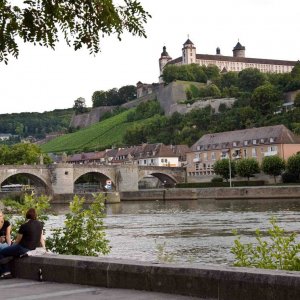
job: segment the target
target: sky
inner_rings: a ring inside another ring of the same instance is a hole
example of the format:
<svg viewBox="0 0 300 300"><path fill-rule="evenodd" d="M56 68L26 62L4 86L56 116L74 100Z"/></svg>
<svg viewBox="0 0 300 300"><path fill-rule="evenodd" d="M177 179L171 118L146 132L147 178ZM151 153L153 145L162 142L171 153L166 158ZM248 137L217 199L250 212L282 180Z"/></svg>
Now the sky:
<svg viewBox="0 0 300 300"><path fill-rule="evenodd" d="M87 50L76 51L66 46L62 39L57 45L55 51L45 48L28 44L20 44L20 53L18 59L10 58L8 65L0 62L0 114L26 112L41 112L72 107L76 99L80 97L85 98L87 106L92 106L91 96L95 91L121 87L125 85L135 85L139 81L146 83L158 82L159 70L158 60L165 45L170 56L174 59L180 56L182 47L188 36L194 44L197 53L208 54L215 54L216 47L220 47L221 54L231 56L233 48L239 40L242 45L246 47L246 57L264 58L290 60L295 61L300 59L300 41L299 37L300 27L299 17L300 1L296 0L187 0L183 1L173 0L140 0L141 4L152 16L145 25L147 38L134 37L129 34L124 34L120 43L115 35L102 39L101 52L94 56L89 54Z"/></svg>

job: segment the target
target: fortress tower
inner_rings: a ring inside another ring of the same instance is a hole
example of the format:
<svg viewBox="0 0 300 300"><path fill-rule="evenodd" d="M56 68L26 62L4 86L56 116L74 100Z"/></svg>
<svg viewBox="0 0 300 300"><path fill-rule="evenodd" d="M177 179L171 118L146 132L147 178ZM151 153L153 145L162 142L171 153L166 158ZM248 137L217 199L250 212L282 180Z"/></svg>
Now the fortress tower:
<svg viewBox="0 0 300 300"><path fill-rule="evenodd" d="M166 50L166 46L163 47L163 52L161 53L161 57L159 59L159 65L160 73L159 82L163 82L161 78L161 77L163 70L163 69L168 62L172 60L172 58L171 58Z"/></svg>
<svg viewBox="0 0 300 300"><path fill-rule="evenodd" d="M189 38L183 45L182 52L182 64L187 64L196 63L196 48Z"/></svg>
<svg viewBox="0 0 300 300"><path fill-rule="evenodd" d="M245 57L245 46L242 46L239 41L238 42L235 47L234 47L232 51L233 51L233 57Z"/></svg>

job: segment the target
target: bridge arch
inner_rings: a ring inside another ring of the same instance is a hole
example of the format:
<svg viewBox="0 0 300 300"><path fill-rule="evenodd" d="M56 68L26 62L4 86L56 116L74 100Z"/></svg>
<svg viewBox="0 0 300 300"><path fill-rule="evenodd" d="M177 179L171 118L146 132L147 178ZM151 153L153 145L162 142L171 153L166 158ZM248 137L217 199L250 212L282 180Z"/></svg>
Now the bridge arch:
<svg viewBox="0 0 300 300"><path fill-rule="evenodd" d="M98 170L88 170L74 176L73 185L74 183L74 191L75 193L82 192L96 192L105 190L105 186L108 180L110 180L112 184L112 189L116 189L115 183L113 179L111 178L111 174L105 174L105 172L102 172Z"/></svg>
<svg viewBox="0 0 300 300"><path fill-rule="evenodd" d="M139 177L139 188L147 188L147 183L142 184L141 182L143 179L146 180L146 178L151 179L150 180L155 178L159 181L157 182L153 181L152 184L148 185L150 186L154 184L156 188L165 187L174 187L178 182L176 178L169 174L162 172L152 171L143 171L145 172L140 172Z"/></svg>
<svg viewBox="0 0 300 300"><path fill-rule="evenodd" d="M33 172L21 170L17 171L12 174L7 174L0 179L0 184L1 188L4 185L11 183L16 182L20 179L17 178L19 174L19 176L23 177L23 180L27 178L29 185L33 186L35 190L35 192L40 193L47 194L51 193L52 189L50 185L48 184L47 180Z"/></svg>

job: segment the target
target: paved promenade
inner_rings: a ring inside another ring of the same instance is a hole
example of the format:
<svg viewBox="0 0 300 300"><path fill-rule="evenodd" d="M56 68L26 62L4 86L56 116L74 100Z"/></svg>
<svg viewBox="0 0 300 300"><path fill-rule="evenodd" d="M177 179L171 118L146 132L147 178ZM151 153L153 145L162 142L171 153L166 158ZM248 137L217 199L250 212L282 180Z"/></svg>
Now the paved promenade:
<svg viewBox="0 0 300 300"><path fill-rule="evenodd" d="M13 278L15 279L0 280L0 300L26 300L49 299L80 300L82 299L87 300L93 299L102 300L169 300L177 300L200 299L200 298L176 295L133 290L121 289L112 289L70 284L63 284L48 282L42 282L23 279Z"/></svg>

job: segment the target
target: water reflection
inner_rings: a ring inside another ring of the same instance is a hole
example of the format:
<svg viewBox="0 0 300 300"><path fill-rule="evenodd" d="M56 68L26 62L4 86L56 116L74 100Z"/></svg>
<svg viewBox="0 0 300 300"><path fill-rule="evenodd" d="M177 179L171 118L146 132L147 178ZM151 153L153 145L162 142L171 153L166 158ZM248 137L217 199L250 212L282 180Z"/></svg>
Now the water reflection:
<svg viewBox="0 0 300 300"><path fill-rule="evenodd" d="M230 250L235 238L232 233L232 229L237 229L242 236L242 242L254 241L253 236L256 228L260 228L264 233L269 227L269 218L274 215L278 220L279 225L284 227L289 232L295 231L299 233L300 209L300 201L274 200L220 201L192 201L158 201L124 202L107 206L105 223L107 227L107 233L112 249L110 257L153 261L157 260L157 245L166 242L166 250L174 256L176 262L185 262L213 264L229 264L234 260ZM67 206L54 205L53 210L59 215L51 217L47 225L48 229L63 223L64 214L69 210Z"/></svg>

